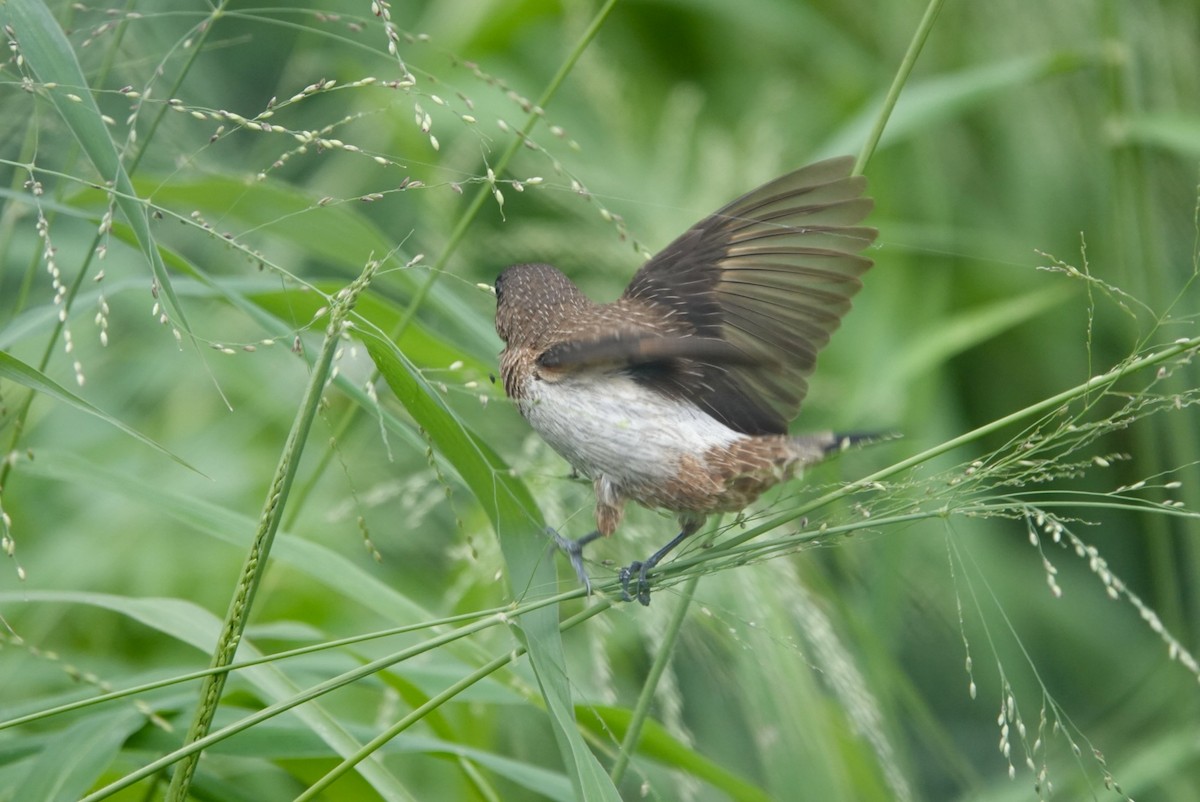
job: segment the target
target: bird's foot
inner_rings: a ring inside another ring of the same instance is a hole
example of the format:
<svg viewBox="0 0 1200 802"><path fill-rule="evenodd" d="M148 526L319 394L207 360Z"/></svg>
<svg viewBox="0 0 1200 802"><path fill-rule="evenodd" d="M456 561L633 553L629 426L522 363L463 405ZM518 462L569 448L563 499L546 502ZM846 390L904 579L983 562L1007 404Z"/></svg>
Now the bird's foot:
<svg viewBox="0 0 1200 802"><path fill-rule="evenodd" d="M594 532L577 539L572 539L564 537L551 527L547 527L546 531L551 536L558 548L566 554L579 580L584 587L587 595L591 595L592 589L590 579L584 566L582 553L583 547L600 536L600 532Z"/></svg>
<svg viewBox="0 0 1200 802"><path fill-rule="evenodd" d="M650 561L644 562L636 561L627 566L622 568L619 573L619 578L622 588L623 601L633 601L629 591L631 584L636 574L636 599L644 606L648 606L650 602L650 586L648 578L648 571L654 565Z"/></svg>

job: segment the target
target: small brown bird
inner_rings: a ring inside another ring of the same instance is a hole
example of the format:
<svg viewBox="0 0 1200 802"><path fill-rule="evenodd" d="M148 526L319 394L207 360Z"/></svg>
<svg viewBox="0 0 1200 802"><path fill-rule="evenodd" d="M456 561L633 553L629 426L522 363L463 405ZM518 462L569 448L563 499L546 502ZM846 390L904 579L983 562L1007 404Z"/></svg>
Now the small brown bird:
<svg viewBox="0 0 1200 802"><path fill-rule="evenodd" d="M506 392L536 431L576 469L595 483L597 530L573 541L553 534L590 592L581 549L594 539L614 533L628 500L677 513L682 531L659 551L619 572L626 599L635 576L638 601L649 604L649 573L668 552L700 528L708 514L742 510L770 487L856 438L828 433L788 435L788 422L798 413L817 355L845 315L871 261L859 254L877 237L874 229L858 226L872 208L863 176L851 176L852 159L847 157L818 162L777 179L736 200L701 221L644 264L618 300L600 305L585 297L568 277L549 264L520 264L507 268L496 281L496 329L506 345L499 362Z"/></svg>

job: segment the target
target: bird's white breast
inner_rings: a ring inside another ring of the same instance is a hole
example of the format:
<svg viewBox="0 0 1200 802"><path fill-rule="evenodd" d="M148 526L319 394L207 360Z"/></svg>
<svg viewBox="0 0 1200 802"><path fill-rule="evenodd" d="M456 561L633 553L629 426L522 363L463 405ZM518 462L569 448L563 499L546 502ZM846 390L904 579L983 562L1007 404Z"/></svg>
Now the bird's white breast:
<svg viewBox="0 0 1200 802"><path fill-rule="evenodd" d="M692 405L649 390L623 374L588 372L549 381L531 375L524 387L520 403L522 413L546 441L578 470L593 479L603 475L623 485L662 482L678 473L680 458L687 454L698 458L711 448L726 446L744 437Z"/></svg>

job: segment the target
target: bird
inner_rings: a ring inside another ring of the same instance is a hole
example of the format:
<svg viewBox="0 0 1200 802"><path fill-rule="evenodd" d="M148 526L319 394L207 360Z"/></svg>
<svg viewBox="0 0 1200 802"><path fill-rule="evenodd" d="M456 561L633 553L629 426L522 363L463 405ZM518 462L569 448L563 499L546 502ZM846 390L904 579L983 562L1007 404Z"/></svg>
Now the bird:
<svg viewBox="0 0 1200 802"><path fill-rule="evenodd" d="M542 262L507 266L495 281L497 334L504 343L498 364L505 392L531 427L580 474L592 480L596 498L595 531L573 540L549 529L589 595L592 586L583 562L583 547L616 531L628 502L676 513L681 531L645 560L633 562L618 572L624 600L649 604L651 572L670 551L698 531L710 514L742 511L767 489L793 476L798 470L866 437L829 432L789 434L789 423L798 413L819 353L846 314L872 261L861 253L875 241L877 230L861 225L873 207L863 175L853 175L853 158L839 157L810 164L753 189L692 226L639 268L620 297L609 303L593 302L561 270Z"/></svg>

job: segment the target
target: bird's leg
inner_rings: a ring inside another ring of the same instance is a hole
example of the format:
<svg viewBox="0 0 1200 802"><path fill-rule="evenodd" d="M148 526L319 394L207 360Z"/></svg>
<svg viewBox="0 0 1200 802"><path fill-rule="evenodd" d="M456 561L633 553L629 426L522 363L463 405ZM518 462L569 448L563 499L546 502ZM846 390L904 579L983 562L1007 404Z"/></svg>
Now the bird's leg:
<svg viewBox="0 0 1200 802"><path fill-rule="evenodd" d="M547 533L551 535L557 546L566 553L577 576L585 588L588 595L592 592L591 582L583 564L582 551L584 546L603 535L598 529L577 539L570 539L563 536L551 527L547 527Z"/></svg>
<svg viewBox="0 0 1200 802"><path fill-rule="evenodd" d="M601 537L607 537L613 533L622 519L625 501L618 489L607 476L601 475L594 482L597 498L596 515L597 529L586 535L577 539L565 538L552 528L547 527L546 532L550 534L557 546L566 553L576 574L589 596L592 591L592 585L583 563L582 549L591 542Z"/></svg>
<svg viewBox="0 0 1200 802"><path fill-rule="evenodd" d="M650 601L650 587L648 579L649 572L671 551L693 534L703 525L705 517L701 515L681 515L682 529L678 535L644 561L636 561L620 570L619 576L625 601L632 601L628 589L635 574L637 575L636 598L644 606L648 606Z"/></svg>

